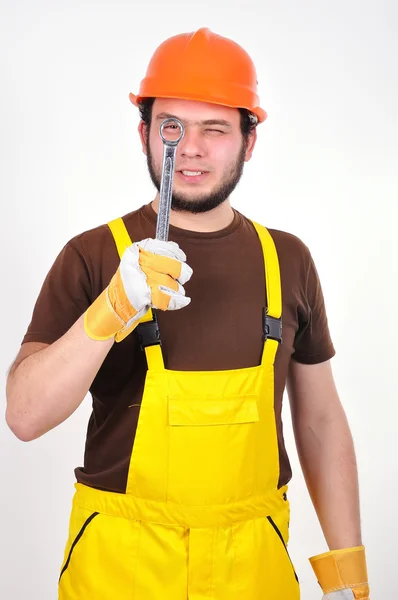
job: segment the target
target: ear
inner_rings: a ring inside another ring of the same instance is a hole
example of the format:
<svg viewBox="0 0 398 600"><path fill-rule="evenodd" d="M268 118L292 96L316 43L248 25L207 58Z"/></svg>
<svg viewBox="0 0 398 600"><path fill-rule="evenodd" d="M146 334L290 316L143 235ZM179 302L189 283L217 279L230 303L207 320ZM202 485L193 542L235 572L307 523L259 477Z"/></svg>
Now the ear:
<svg viewBox="0 0 398 600"><path fill-rule="evenodd" d="M247 162L251 159L252 155L257 139L257 132L255 127L249 134L247 141L245 156L244 160Z"/></svg>
<svg viewBox="0 0 398 600"><path fill-rule="evenodd" d="M143 154L147 155L147 146L146 142L147 136L147 128L144 122L145 121L140 120L138 127L138 130L141 142Z"/></svg>

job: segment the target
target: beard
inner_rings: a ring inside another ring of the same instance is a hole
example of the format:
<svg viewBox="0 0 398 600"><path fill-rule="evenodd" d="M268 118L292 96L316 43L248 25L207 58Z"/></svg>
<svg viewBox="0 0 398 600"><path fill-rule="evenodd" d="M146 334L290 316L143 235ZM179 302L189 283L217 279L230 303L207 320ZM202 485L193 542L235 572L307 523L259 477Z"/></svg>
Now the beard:
<svg viewBox="0 0 398 600"><path fill-rule="evenodd" d="M225 170L222 180L219 185L214 188L209 192L192 199L189 195L184 195L184 193L173 191L171 207L174 211L183 211L195 214L207 212L216 208L228 199L230 195L236 187L241 178L243 171L246 146L246 141L243 140L239 154L234 164ZM160 191L161 175L159 175L155 167L148 139L147 140L147 166L152 182L159 193Z"/></svg>

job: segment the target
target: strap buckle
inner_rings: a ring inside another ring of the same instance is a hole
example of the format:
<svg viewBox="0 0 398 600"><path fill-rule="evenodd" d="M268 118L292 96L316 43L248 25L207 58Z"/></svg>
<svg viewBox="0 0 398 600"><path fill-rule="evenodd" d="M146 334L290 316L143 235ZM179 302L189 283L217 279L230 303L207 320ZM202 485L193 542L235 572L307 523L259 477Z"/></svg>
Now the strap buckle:
<svg viewBox="0 0 398 600"><path fill-rule="evenodd" d="M156 315L153 311L153 320L145 322L139 324L136 329L141 348L142 351L147 347L157 345L161 345L160 331Z"/></svg>
<svg viewBox="0 0 398 600"><path fill-rule="evenodd" d="M266 311L267 309L263 307L263 343L268 339L272 339L281 344L283 340L282 335L282 319L269 316Z"/></svg>

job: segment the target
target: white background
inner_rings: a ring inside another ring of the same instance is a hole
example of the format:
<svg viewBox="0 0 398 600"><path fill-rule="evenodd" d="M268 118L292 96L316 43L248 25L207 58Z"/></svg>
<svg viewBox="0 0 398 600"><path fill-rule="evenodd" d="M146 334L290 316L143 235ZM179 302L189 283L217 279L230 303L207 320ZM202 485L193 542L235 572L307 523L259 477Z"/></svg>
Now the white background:
<svg viewBox="0 0 398 600"><path fill-rule="evenodd" d="M5 374L17 352L44 277L63 244L74 235L134 209L151 200L153 193L136 131L138 116L127 95L137 91L153 49L168 36L205 26L238 42L251 54L257 66L260 98L270 117L260 128L256 151L232 200L235 207L258 222L296 234L310 247L322 281L332 335L337 351L333 366L338 388L349 418L356 445L360 473L363 530L374 600L396 597L398 586L396 539L397 416L396 233L398 106L398 11L396 1L342 1L213 0L194 3L173 1L161 2L2 0L0 19L1 93L0 97L1 315L0 382L2 411L5 407ZM24 444L15 438L0 420L0 598L55 600L56 584L65 541L74 480L73 468L81 464L90 403L88 398L69 421L35 442ZM287 401L285 405L286 438L295 474L290 490L292 516L290 551L301 579L303 600L320 600L321 594L306 558L326 549L296 458Z"/></svg>

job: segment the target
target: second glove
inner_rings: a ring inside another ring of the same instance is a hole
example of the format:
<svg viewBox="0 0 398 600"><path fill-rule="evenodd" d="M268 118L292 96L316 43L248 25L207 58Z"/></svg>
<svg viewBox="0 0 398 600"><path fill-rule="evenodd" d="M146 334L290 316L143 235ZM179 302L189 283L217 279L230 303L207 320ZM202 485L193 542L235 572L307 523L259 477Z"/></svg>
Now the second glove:
<svg viewBox="0 0 398 600"><path fill-rule="evenodd" d="M312 557L309 559L324 594L323 600L369 600L369 588L364 545L357 547L331 551L323 554Z"/></svg>

